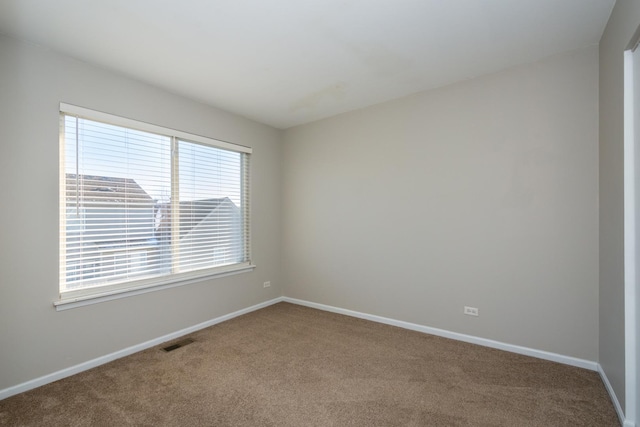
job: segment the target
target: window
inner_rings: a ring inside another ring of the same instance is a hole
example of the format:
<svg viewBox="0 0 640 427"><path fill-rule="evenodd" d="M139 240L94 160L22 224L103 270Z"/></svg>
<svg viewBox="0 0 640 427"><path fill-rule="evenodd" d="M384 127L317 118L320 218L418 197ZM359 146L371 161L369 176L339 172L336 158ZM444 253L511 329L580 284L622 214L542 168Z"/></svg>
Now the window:
<svg viewBox="0 0 640 427"><path fill-rule="evenodd" d="M171 284L205 276L227 274L252 268L250 260L249 217L249 148L109 115L61 103L60 139L61 155L60 300L58 304Z"/></svg>

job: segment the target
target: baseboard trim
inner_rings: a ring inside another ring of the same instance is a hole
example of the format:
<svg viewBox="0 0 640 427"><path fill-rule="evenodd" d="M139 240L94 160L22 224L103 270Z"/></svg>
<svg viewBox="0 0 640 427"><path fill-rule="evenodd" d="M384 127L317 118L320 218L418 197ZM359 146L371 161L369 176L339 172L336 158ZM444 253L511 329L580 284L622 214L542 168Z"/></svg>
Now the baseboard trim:
<svg viewBox="0 0 640 427"><path fill-rule="evenodd" d="M601 365L598 362L598 368L597 370L603 382L613 404L621 424L624 427L635 427L635 424L630 422L625 419L625 416L619 401L611 384L608 378Z"/></svg>
<svg viewBox="0 0 640 427"><path fill-rule="evenodd" d="M443 337L547 360L587 369L599 372L607 390L610 395L620 419L624 420L622 409L604 372L598 363L582 359L510 344L403 321L322 304L288 297L278 297L192 326L85 362L43 376L5 389L0 390L0 400L19 394L121 358L228 320L281 302L285 302L358 318ZM623 427L636 427L633 423L623 421Z"/></svg>
<svg viewBox="0 0 640 427"><path fill-rule="evenodd" d="M501 342L459 333L379 316L359 312L318 303L287 297L283 297L283 301L295 304L363 319L438 336L502 350L533 357L578 367L594 371L598 371L598 363L596 362L544 351Z"/></svg>
<svg viewBox="0 0 640 427"><path fill-rule="evenodd" d="M283 301L283 297L279 297L209 320L195 325L118 351L75 365L5 389L0 390L0 400L7 398L20 393L28 391L47 384L96 367L112 361L158 345L163 343L234 318L266 307Z"/></svg>

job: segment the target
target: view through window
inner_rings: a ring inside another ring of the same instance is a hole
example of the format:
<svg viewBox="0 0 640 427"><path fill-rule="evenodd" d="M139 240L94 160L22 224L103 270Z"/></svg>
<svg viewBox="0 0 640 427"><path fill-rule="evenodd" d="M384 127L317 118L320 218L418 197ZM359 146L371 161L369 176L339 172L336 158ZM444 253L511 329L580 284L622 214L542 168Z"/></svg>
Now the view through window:
<svg viewBox="0 0 640 427"><path fill-rule="evenodd" d="M174 135L150 132L94 120L62 112L61 117L61 139L63 146L64 177L61 181L64 203L61 233L61 293L79 290L151 282L158 278L177 277L188 272L213 273L217 270L249 264L248 171L248 153L190 141Z"/></svg>

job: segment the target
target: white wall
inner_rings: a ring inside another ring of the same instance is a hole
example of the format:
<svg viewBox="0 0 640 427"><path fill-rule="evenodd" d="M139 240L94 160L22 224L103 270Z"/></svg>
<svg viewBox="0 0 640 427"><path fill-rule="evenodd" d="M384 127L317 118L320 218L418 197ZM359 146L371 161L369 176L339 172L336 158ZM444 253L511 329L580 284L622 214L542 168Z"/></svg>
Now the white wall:
<svg viewBox="0 0 640 427"><path fill-rule="evenodd" d="M598 49L593 47L284 131L283 157L283 255L284 295L292 297L590 360L598 361ZM479 318L462 315L464 304L480 308Z"/></svg>
<svg viewBox="0 0 640 427"><path fill-rule="evenodd" d="M121 349L150 340L281 295L280 262L280 131L219 110L196 103L124 77L31 45L0 36L0 197L4 206L0 214L0 390ZM258 268L253 272L59 312L51 305L58 295L58 110L61 101L176 129L253 147L252 166L253 258ZM263 289L262 282L271 279L271 288Z"/></svg>
<svg viewBox="0 0 640 427"><path fill-rule="evenodd" d="M633 0L617 0L606 28L600 42L600 77L599 82L600 104L599 168L600 172L600 228L600 289L599 293L600 307L600 363L615 392L617 399L624 409L625 403L624 280L624 219L623 214L624 200L623 196L624 134L624 68L623 53L640 23L640 2Z"/></svg>

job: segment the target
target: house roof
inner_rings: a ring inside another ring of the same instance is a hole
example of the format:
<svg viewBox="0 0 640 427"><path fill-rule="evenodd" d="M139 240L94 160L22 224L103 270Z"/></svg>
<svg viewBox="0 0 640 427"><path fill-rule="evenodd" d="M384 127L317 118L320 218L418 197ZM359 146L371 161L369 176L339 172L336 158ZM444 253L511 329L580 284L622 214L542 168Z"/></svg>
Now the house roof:
<svg viewBox="0 0 640 427"><path fill-rule="evenodd" d="M130 204L137 203L142 203L146 204L156 202L137 183L136 181L130 178L125 178L91 175L79 175L66 173L66 195L68 199L75 199L77 189L79 189L78 197L82 203L125 203L125 201Z"/></svg>
<svg viewBox="0 0 640 427"><path fill-rule="evenodd" d="M180 236L181 238L188 234L214 212L219 209L222 205L226 205L232 208L237 208L235 204L226 196L221 198L212 198L181 202L179 203L180 217ZM156 206L161 214L160 224L157 229L161 232L169 230L171 218L170 203L163 203Z"/></svg>
<svg viewBox="0 0 640 427"><path fill-rule="evenodd" d="M169 233L171 220L171 208L170 203L157 203L134 179L126 178L91 175L79 175L66 173L66 197L71 204L76 196L76 189L79 188L78 199L82 205L108 205L119 204L134 207L154 208L154 215L156 219L155 234L160 235ZM180 220L180 238L190 233L220 208L224 205L229 209L237 209L236 205L227 197L222 197L179 202Z"/></svg>

